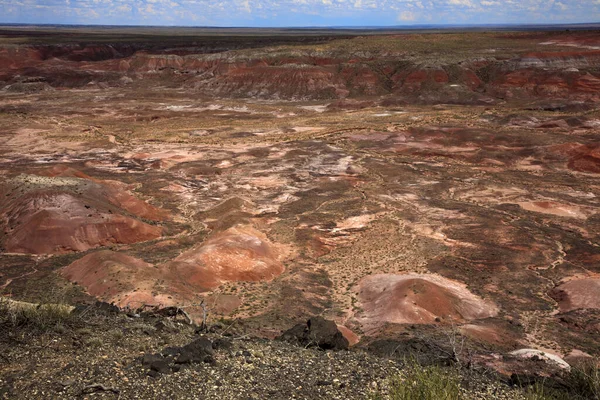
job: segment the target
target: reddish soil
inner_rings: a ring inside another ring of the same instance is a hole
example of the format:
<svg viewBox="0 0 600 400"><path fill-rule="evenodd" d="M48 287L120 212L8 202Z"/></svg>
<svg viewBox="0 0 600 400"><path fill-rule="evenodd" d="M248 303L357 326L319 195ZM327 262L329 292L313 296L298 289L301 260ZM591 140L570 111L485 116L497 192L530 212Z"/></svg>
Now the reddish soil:
<svg viewBox="0 0 600 400"><path fill-rule="evenodd" d="M269 281L281 274L284 270L277 247L268 240L265 235L251 227L237 226L217 234L199 246L185 252L171 262L161 267L164 276L172 276L173 281L185 286L190 286L207 290L218 286L225 281L233 282L240 281Z"/></svg>
<svg viewBox="0 0 600 400"><path fill-rule="evenodd" d="M285 270L279 259L280 255L277 246L273 245L262 233L250 227L234 227L215 235L197 247L191 249L165 264L154 266L131 256L106 250L92 253L76 261L61 271L62 276L84 287L89 294L121 306L160 305L164 306L193 300L200 293L210 291L225 282L249 282L270 281ZM238 297L218 295L207 298L207 302L214 303L213 311L219 310L223 313L230 313L240 304Z"/></svg>
<svg viewBox="0 0 600 400"><path fill-rule="evenodd" d="M557 300L561 312L566 312L579 309L600 309L600 278L596 277L583 277L570 279L558 286L551 292L551 296Z"/></svg>
<svg viewBox="0 0 600 400"><path fill-rule="evenodd" d="M483 324L479 325L475 324L466 324L460 327L460 332L470 339L483 344L504 349L514 349L518 344L518 337L507 330L492 324Z"/></svg>
<svg viewBox="0 0 600 400"><path fill-rule="evenodd" d="M138 307L142 305L170 305L173 301L168 301L166 296L161 298L156 296L155 286L161 277L154 266L143 261L127 255L107 250L102 250L85 256L66 267L60 272L65 278L85 288L89 294L109 303L113 303L121 307Z"/></svg>
<svg viewBox="0 0 600 400"><path fill-rule="evenodd" d="M498 313L498 309L493 303L487 302L469 292L464 285L435 275L419 275L415 274L399 275L386 275L382 274L368 276L362 279L358 287L359 298L363 308L361 319L363 325L372 327L385 322L405 324L425 324L437 322L461 322L491 317Z"/></svg>
<svg viewBox="0 0 600 400"><path fill-rule="evenodd" d="M46 300L50 292L65 291L70 302L99 299L134 308L143 305L182 305L195 318L201 316L200 300L209 305L211 318L239 324L252 333L271 338L316 314L335 321L351 343L415 338L444 348L450 330L483 361L497 366L511 358L509 352L521 348L568 353L573 349L598 357L600 257L600 153L597 134L600 124L600 35L596 32L459 33L346 36L283 34L277 37L237 35L136 35L119 38L98 28L83 45L71 35L38 37L36 32L0 35L0 293L31 301Z"/></svg>
<svg viewBox="0 0 600 400"><path fill-rule="evenodd" d="M121 243L126 244L150 240L161 236L161 227L144 222L137 218L160 219L162 212L133 196L117 186L110 186L79 178L48 178L31 175L23 175L2 186L0 193L7 200L0 208L0 213L4 236L2 243L7 252L16 253L45 254L56 254L75 251L84 251L95 247Z"/></svg>

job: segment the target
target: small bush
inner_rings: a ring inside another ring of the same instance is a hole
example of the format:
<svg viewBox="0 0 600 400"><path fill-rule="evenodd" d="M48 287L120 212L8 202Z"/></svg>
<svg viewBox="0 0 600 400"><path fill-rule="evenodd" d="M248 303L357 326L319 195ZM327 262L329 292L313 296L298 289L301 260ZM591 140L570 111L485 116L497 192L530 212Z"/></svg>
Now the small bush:
<svg viewBox="0 0 600 400"><path fill-rule="evenodd" d="M600 370L598 367L597 360L589 360L591 361L574 366L567 378L567 384L571 391L576 395L586 399L600 400Z"/></svg>
<svg viewBox="0 0 600 400"><path fill-rule="evenodd" d="M597 366L596 360L573 366L570 372L565 375L560 381L560 385L556 385L557 382L551 380L539 382L525 389L525 400L600 400L600 371Z"/></svg>
<svg viewBox="0 0 600 400"><path fill-rule="evenodd" d="M391 379L390 384L389 398L393 400L460 400L465 398L461 392L460 382L460 378L456 370L437 366L420 366L418 363L410 361L407 365L406 369L401 376L398 376Z"/></svg>
<svg viewBox="0 0 600 400"><path fill-rule="evenodd" d="M568 396L566 393L555 390L546 386L544 382L539 382L532 385L525 390L524 396L525 400L568 400Z"/></svg>
<svg viewBox="0 0 600 400"><path fill-rule="evenodd" d="M14 301L4 298L0 298L0 325L8 325L12 327L25 327L33 329L47 330L59 326L61 326L72 318L71 312L72 307L62 304L34 304Z"/></svg>
<svg viewBox="0 0 600 400"><path fill-rule="evenodd" d="M86 346L94 348L102 347L104 343L102 339L98 337L92 337L87 339L86 339L84 343Z"/></svg>

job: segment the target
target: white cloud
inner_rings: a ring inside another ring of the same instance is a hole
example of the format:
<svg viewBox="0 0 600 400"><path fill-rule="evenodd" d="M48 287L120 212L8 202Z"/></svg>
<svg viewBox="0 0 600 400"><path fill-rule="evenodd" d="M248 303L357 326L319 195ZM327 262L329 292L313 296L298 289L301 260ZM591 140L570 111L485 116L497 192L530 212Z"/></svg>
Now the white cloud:
<svg viewBox="0 0 600 400"><path fill-rule="evenodd" d="M448 3L448 4L460 6L470 7L474 7L474 4L470 1L472 0L449 0Z"/></svg>
<svg viewBox="0 0 600 400"><path fill-rule="evenodd" d="M398 19L399 21L403 21L407 22L408 21L412 21L416 20L416 14L410 11L403 11L403 12L399 14Z"/></svg>
<svg viewBox="0 0 600 400"><path fill-rule="evenodd" d="M600 14L600 0L0 0L0 22L41 22L64 23L162 23L161 17L173 18L173 23L190 24L194 21L209 25L251 25L257 21L266 26L323 24L329 20L331 25L344 24L394 25L400 21L418 21L432 23L517 23L548 22L557 23L590 22ZM40 9L30 14L29 9Z"/></svg>

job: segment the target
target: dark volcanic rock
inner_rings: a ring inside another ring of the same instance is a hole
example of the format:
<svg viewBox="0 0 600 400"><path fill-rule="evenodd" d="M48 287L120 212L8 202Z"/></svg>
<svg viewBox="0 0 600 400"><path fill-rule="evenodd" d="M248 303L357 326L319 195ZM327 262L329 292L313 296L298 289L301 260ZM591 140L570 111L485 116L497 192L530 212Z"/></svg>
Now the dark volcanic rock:
<svg viewBox="0 0 600 400"><path fill-rule="evenodd" d="M155 354L148 353L143 356L141 361L143 366L148 369L148 374L152 376L167 373L171 371L176 372L181 371L181 364L204 363L214 364L213 351L213 343L207 338L201 337L181 347L168 347L164 349L159 353Z"/></svg>
<svg viewBox="0 0 600 400"><path fill-rule="evenodd" d="M154 371L158 373L165 373L169 371L169 359L164 357L159 354L145 354L142 359L142 365L147 368L151 371Z"/></svg>
<svg viewBox="0 0 600 400"><path fill-rule="evenodd" d="M335 322L327 320L321 317L312 317L304 324L298 324L283 333L278 339L300 345L306 347L317 347L324 350L347 350L349 346L349 342L338 329Z"/></svg>
<svg viewBox="0 0 600 400"><path fill-rule="evenodd" d="M213 345L211 341L206 338L202 337L182 347L181 347L179 356L176 360L176 363L180 364L184 364L194 362L198 363L201 362L212 362L213 349Z"/></svg>

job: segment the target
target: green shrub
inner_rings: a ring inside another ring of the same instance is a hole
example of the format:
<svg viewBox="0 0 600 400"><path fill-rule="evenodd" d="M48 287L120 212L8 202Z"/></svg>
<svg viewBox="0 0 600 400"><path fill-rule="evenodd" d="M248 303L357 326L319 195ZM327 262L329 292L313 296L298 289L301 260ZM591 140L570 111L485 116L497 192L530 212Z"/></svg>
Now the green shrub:
<svg viewBox="0 0 600 400"><path fill-rule="evenodd" d="M524 396L525 400L567 400L567 393L560 392L546 386L544 382L539 382L532 385L525 389Z"/></svg>
<svg viewBox="0 0 600 400"><path fill-rule="evenodd" d="M567 379L567 385L572 393L586 399L600 400L600 371L597 360L594 359L580 364L573 367Z"/></svg>
<svg viewBox="0 0 600 400"><path fill-rule="evenodd" d="M546 381L538 382L526 388L525 389L525 400L600 400L600 371L597 366L597 361L593 361L588 362L573 366L570 372L566 374L560 382L559 388L551 384L555 381Z"/></svg>
<svg viewBox="0 0 600 400"><path fill-rule="evenodd" d="M460 400L465 398L461 391L460 378L456 370L437 366L421 366L417 363L412 361L407 363L406 368L401 375L395 377L390 380L390 385L389 398L393 400Z"/></svg>

